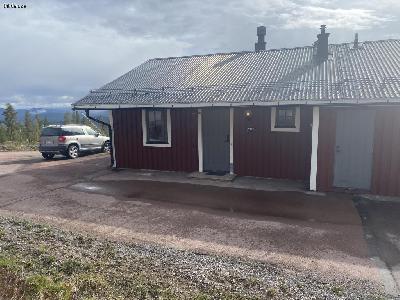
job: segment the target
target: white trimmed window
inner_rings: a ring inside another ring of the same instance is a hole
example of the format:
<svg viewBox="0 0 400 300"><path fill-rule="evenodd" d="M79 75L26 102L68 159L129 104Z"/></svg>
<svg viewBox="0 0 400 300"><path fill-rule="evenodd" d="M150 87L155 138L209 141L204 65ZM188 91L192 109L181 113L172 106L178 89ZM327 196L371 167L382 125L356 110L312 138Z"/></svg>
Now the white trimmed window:
<svg viewBox="0 0 400 300"><path fill-rule="evenodd" d="M142 109L142 121L143 143L144 146L155 147L171 147L171 124L170 109Z"/></svg>
<svg viewBox="0 0 400 300"><path fill-rule="evenodd" d="M300 132L300 106L284 106L280 107L271 107L271 131L294 132Z"/></svg>

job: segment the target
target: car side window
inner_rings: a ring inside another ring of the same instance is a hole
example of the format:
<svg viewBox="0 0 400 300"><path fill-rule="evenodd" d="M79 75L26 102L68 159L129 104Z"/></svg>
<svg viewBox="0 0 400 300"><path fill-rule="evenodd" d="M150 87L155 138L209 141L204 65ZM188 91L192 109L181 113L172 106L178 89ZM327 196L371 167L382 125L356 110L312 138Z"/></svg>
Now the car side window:
<svg viewBox="0 0 400 300"><path fill-rule="evenodd" d="M86 128L86 131L88 135L96 135L97 133L97 132L90 128Z"/></svg>
<svg viewBox="0 0 400 300"><path fill-rule="evenodd" d="M85 135L85 133L83 129L84 128L74 128L75 135Z"/></svg>
<svg viewBox="0 0 400 300"><path fill-rule="evenodd" d="M62 135L67 136L83 135L85 134L82 128L63 128L62 133Z"/></svg>

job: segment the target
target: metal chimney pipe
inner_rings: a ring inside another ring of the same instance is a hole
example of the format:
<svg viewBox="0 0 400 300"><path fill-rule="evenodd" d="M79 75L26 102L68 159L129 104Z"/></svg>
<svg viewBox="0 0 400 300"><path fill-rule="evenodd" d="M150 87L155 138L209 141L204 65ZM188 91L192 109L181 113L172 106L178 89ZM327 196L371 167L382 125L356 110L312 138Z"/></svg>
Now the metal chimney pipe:
<svg viewBox="0 0 400 300"><path fill-rule="evenodd" d="M321 63L327 60L329 55L329 51L328 47L329 41L328 43L329 33L326 33L326 25L321 25L320 30L321 28L321 33L317 35L317 40L316 44L315 44L317 48L316 55L316 59L318 63Z"/></svg>
<svg viewBox="0 0 400 300"><path fill-rule="evenodd" d="M264 26L260 26L258 27L257 28L257 32L258 40L255 44L255 50L256 52L261 51L266 49L265 34L266 36L266 27Z"/></svg>
<svg viewBox="0 0 400 300"><path fill-rule="evenodd" d="M355 36L353 46L354 49L358 49L359 45L358 33L355 33Z"/></svg>

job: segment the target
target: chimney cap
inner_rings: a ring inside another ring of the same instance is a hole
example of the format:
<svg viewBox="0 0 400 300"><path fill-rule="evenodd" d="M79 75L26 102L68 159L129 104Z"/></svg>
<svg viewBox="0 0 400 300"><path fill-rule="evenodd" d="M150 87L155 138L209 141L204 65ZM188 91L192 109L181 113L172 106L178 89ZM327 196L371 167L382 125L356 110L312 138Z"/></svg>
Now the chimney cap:
<svg viewBox="0 0 400 300"><path fill-rule="evenodd" d="M329 56L329 46L328 39L330 34L325 32L326 28L326 25L321 25L320 30L321 28L321 33L317 34L317 41L313 44L316 48L316 52L315 56L317 63L321 63L327 60Z"/></svg>
<svg viewBox="0 0 400 300"><path fill-rule="evenodd" d="M257 35L266 35L266 27L264 26L258 26L257 29Z"/></svg>

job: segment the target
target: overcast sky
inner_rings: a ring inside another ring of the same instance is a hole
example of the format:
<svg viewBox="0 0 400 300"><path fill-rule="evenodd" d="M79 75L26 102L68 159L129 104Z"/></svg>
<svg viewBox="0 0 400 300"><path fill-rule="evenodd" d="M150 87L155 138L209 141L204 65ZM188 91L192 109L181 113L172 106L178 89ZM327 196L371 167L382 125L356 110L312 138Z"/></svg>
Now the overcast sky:
<svg viewBox="0 0 400 300"><path fill-rule="evenodd" d="M315 40L321 24L326 24L330 34L330 43L339 43L352 41L355 32L359 33L360 40L374 40L400 37L400 0L210 0L114 0L16 1L12 1L16 4L27 4L27 9L4 9L2 3L0 9L0 107L9 101L20 108L31 107L67 106L84 95L91 89L97 88L121 75L150 58L248 50L253 50L256 37L256 27L263 24L267 27L267 48L278 48L311 45Z"/></svg>

